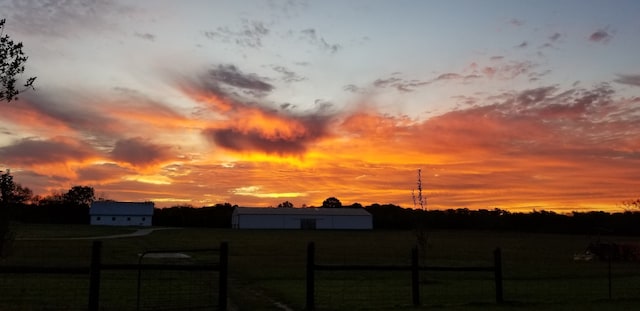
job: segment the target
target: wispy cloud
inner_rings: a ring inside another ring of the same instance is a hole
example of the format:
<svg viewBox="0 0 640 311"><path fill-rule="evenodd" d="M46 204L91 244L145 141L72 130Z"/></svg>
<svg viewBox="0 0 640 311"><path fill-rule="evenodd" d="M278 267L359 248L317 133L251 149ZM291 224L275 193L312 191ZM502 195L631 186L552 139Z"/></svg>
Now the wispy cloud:
<svg viewBox="0 0 640 311"><path fill-rule="evenodd" d="M136 37L144 40L151 41L151 42L155 41L156 37L156 35L149 33L143 33L135 32L134 35Z"/></svg>
<svg viewBox="0 0 640 311"><path fill-rule="evenodd" d="M559 40L563 36L560 33L556 32L554 34L549 37L549 39L551 42L555 42Z"/></svg>
<svg viewBox="0 0 640 311"><path fill-rule="evenodd" d="M332 53L336 53L343 47L339 44L333 43L328 43L325 38L317 34L316 30L313 28L306 28L308 29L301 30L300 33L302 36L302 38L312 45L320 49L321 50L326 51Z"/></svg>
<svg viewBox="0 0 640 311"><path fill-rule="evenodd" d="M307 80L307 78L298 74L295 72L290 70L283 66L276 65L272 65L272 69L282 75L282 80L288 83L295 82L300 82L306 80Z"/></svg>
<svg viewBox="0 0 640 311"><path fill-rule="evenodd" d="M640 86L640 75L627 75L619 74L617 78L613 81L615 82L628 85L636 86Z"/></svg>
<svg viewBox="0 0 640 311"><path fill-rule="evenodd" d="M242 47L258 48L262 47L264 38L269 35L270 30L264 22L255 20L242 19L239 29L234 29L227 26L223 26L219 27L214 30L205 31L204 34L207 38L227 43L232 43Z"/></svg>
<svg viewBox="0 0 640 311"><path fill-rule="evenodd" d="M607 43L612 39L613 35L613 33L607 28L603 28L605 29L599 29L594 32L589 36L589 40L593 42L596 42Z"/></svg>
<svg viewBox="0 0 640 311"><path fill-rule="evenodd" d="M242 72L234 65L219 65L209 71L209 75L210 81L218 85L224 85L233 87L247 91L246 94L263 94L272 91L274 87L255 74L246 74Z"/></svg>
<svg viewBox="0 0 640 311"><path fill-rule="evenodd" d="M526 23L523 20L515 18L513 18L509 20L508 23L514 26L522 26Z"/></svg>
<svg viewBox="0 0 640 311"><path fill-rule="evenodd" d="M10 21L17 24L19 31L34 35L58 37L66 37L73 33L84 32L93 33L112 30L118 26L114 20L137 10L134 6L125 5L113 0L94 1L88 0L50 1L26 0L24 1L3 1L0 5L0 9L4 12L11 12Z"/></svg>

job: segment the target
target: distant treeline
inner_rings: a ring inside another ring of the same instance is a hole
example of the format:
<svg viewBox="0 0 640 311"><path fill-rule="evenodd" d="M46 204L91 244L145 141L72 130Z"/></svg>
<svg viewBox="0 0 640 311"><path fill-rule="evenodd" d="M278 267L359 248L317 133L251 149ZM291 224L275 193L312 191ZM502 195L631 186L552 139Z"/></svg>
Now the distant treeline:
<svg viewBox="0 0 640 311"><path fill-rule="evenodd" d="M421 226L427 229L458 229L531 232L564 233L616 235L640 235L640 212L609 213L600 211L594 212L575 212L568 214L560 214L549 211L537 211L525 213L515 213L500 209L486 210L453 209L443 210L430 210L426 211L406 208L390 204L374 204L364 207L357 205L341 208L363 208L373 215L374 229L394 229L411 230ZM208 207L196 208L185 206L179 206L155 210L153 221L157 226L206 227L230 228L233 209L237 206L226 203Z"/></svg>
<svg viewBox="0 0 640 311"><path fill-rule="evenodd" d="M410 229L421 225L427 229L460 229L533 232L558 233L598 234L611 235L640 235L640 212L609 213L601 211L589 212L573 212L569 214L560 214L550 211L514 212L498 209L488 210L484 209L476 210L462 209L430 210L426 211L402 208L398 206L388 204L386 205L374 204L364 208L373 215L374 229Z"/></svg>
<svg viewBox="0 0 640 311"><path fill-rule="evenodd" d="M406 208L390 204L373 204L369 206L354 205L340 208L363 208L372 214L375 229L398 229L409 230L421 227L428 229L459 229L558 233L620 235L640 235L640 212L609 213L600 211L594 212L575 212L568 214L561 214L550 211L514 212L499 209L487 210L452 209L444 210L430 210L426 211ZM232 211L238 206L228 203L205 207L179 206L154 209L153 226L198 227L230 228ZM89 209L87 205L81 204L73 205L50 201L37 204L26 204L14 205L11 210L12 220L27 223L89 224Z"/></svg>

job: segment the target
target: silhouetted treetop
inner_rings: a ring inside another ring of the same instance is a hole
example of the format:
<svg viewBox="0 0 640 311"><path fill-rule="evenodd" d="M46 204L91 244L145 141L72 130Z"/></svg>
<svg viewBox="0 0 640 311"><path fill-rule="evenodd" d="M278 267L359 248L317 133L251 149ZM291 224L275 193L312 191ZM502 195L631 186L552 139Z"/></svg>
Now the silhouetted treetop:
<svg viewBox="0 0 640 311"><path fill-rule="evenodd" d="M339 199L338 199L334 197L329 197L323 201L322 206L324 208L341 208L342 206L342 204Z"/></svg>
<svg viewBox="0 0 640 311"><path fill-rule="evenodd" d="M94 189L88 186L73 186L64 196L64 201L80 206L84 206L88 207L95 200Z"/></svg>
<svg viewBox="0 0 640 311"><path fill-rule="evenodd" d="M294 206L291 202L287 201L285 201L281 203L276 207L281 208L293 208Z"/></svg>
<svg viewBox="0 0 640 311"><path fill-rule="evenodd" d="M15 42L6 34L4 34L5 19L0 19L0 101L9 101L17 99L17 95L28 88L32 88L36 77L29 77L24 84L22 89L17 88L16 85L18 78L25 72L25 64L28 58L22 50L23 46L22 42Z"/></svg>

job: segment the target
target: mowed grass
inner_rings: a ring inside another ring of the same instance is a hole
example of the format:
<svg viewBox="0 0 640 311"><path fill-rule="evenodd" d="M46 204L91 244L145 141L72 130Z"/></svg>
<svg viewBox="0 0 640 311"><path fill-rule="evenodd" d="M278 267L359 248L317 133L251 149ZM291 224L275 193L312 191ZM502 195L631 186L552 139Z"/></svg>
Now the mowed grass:
<svg viewBox="0 0 640 311"><path fill-rule="evenodd" d="M497 246L502 249L504 265L504 304L496 305L493 273L487 272L421 272L421 308L412 307L410 274L406 272L346 272L316 271L316 310L408 310L429 309L464 310L627 310L640 308L640 263L614 263L612 267L613 279L611 290L613 300L609 300L608 266L604 262L573 262L573 254L582 252L592 238L586 236L499 232L465 231L429 231L427 251L423 263L442 266L488 266L493 264L493 251ZM305 268L307 243L313 241L316 245L316 264L410 265L410 251L417 241L412 231L310 231L203 229L186 228L157 231L150 235L141 237L104 240L103 263L137 263L140 253L146 250L176 250L217 248L223 240L229 242L230 256L230 302L235 310L281 310L283 305L294 310L302 310L305 304ZM37 309L28 301L37 300L61 310L86 309L88 279L81 276L33 275L22 279L28 289L16 290L15 275L4 275L0 284L0 310L14 310L7 307L24 305L23 310ZM162 272L154 276L161 281L143 289L145 301L156 299L166 306L183 306L185 310L199 303L193 299L204 296L207 303L216 306L217 277L215 273L190 274L175 272ZM89 265L91 241L77 240L17 240L11 257L1 261L2 265L21 264L56 266ZM101 295L101 305L104 310L135 310L136 275L129 272L108 271L105 275ZM68 226L30 226L18 227L18 236L34 236L36 232L56 231L57 238ZM92 230L116 235L104 227L78 226L77 230L85 236L96 236ZM217 261L217 254L193 254L194 258L209 262ZM616 241L634 241L634 238L609 238ZM64 293L72 293L69 298L56 299ZM73 231L68 236L78 236ZM53 297L43 299L50 293Z"/></svg>

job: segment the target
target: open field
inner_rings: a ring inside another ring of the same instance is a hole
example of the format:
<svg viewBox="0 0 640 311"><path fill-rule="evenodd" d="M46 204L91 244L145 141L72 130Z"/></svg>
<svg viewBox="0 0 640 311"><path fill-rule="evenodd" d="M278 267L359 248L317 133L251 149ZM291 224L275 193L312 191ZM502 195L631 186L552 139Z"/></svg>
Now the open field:
<svg viewBox="0 0 640 311"><path fill-rule="evenodd" d="M493 274L485 272L421 272L421 309L468 310L626 310L640 308L640 263L613 263L612 301L608 299L607 264L598 262L573 262L573 254L583 251L591 239L585 236L465 231L436 231L429 234L425 263L429 265L463 266L492 265L492 249L502 247L504 264L504 305L495 305ZM230 302L236 310L282 310L285 306L294 310L304 309L305 293L305 259L307 242L316 242L316 264L366 264L409 265L410 251L417 241L412 231L278 231L187 228L157 231L147 236L104 240L103 263L136 263L140 252L153 249L178 249L217 248L221 241L228 241L230 250ZM409 272L340 272L318 271L316 275L316 302L318 310L412 310ZM76 275L3 275L0 282L0 310L34 310L30 301L41 301L60 310L86 309L87 278ZM45 266L89 266L91 240L17 240L11 257L1 260L1 265L22 264ZM153 295L176 302L184 298L185 304L204 293L216 292L216 273L178 275L162 272L157 277L162 281L148 290ZM135 310L135 298L130 297L136 286L135 277L117 271L108 273L101 295L101 303L105 310ZM47 226L16 226L17 237L62 237L64 231L71 237L105 235L124 233L122 228ZM606 238L617 241L633 241L633 238ZM200 260L215 260L215 255L207 255Z"/></svg>

